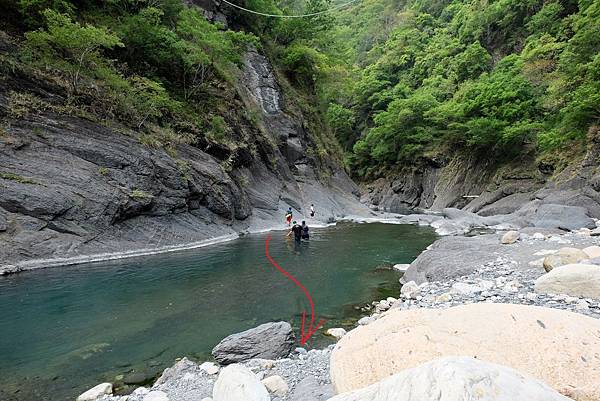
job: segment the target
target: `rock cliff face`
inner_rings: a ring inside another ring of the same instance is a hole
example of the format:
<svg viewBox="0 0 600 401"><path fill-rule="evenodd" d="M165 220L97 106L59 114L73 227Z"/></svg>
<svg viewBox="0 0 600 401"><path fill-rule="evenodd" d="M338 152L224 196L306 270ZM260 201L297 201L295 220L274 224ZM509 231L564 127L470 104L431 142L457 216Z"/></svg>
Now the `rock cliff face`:
<svg viewBox="0 0 600 401"><path fill-rule="evenodd" d="M242 231L282 227L284 210L291 206L299 217L311 203L315 204L319 220L326 221L347 213L363 213L367 210L358 203L357 188L342 169L334 164L326 165L306 153L315 144L302 123L302 115L289 115L286 110L290 103L281 90L269 61L255 51L246 55L237 90L228 100L233 114L241 110L257 110L258 127L241 123L232 129L252 142L253 148L238 147L233 153L212 144L176 145L175 153L143 145L137 137L83 118L39 110L16 119L9 111L11 91L17 86L46 99L60 96L24 77L21 83L7 78L0 80L0 117L6 122L0 133L0 273L63 263L68 259L108 253L156 250L162 247L184 245L222 236L233 236Z"/></svg>
<svg viewBox="0 0 600 401"><path fill-rule="evenodd" d="M381 210L401 213L408 210L419 209L441 210L447 207L460 208L486 216L512 213L524 207L535 209L544 204L555 204L585 207L591 217L600 218L600 175L597 171L598 164L600 128L592 127L589 132L588 149L582 160L572 162L569 167L556 174L552 166L536 162L533 156L528 156L502 163L493 163L488 157L469 154L456 154L447 160L433 160L419 166L403 169L390 178L384 178L363 185L363 202L370 204Z"/></svg>

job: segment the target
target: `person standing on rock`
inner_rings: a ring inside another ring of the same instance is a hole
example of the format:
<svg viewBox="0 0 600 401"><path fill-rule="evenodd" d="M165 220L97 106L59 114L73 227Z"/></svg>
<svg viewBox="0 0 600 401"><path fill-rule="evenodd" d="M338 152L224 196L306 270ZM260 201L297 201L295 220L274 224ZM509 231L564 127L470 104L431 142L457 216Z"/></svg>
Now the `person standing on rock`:
<svg viewBox="0 0 600 401"><path fill-rule="evenodd" d="M296 221L294 221L291 229L288 233L287 236L289 237L293 232L295 241L300 242L302 237L302 226L298 225Z"/></svg>
<svg viewBox="0 0 600 401"><path fill-rule="evenodd" d="M302 226L301 224L302 231L301 238L305 240L309 240L309 228L304 220L303 222L302 220Z"/></svg>
<svg viewBox="0 0 600 401"><path fill-rule="evenodd" d="M287 222L288 226L290 226L292 219L293 216L292 209L293 208L289 207L287 212L286 213L285 218Z"/></svg>
<svg viewBox="0 0 600 401"><path fill-rule="evenodd" d="M314 204L311 204L310 209L310 216L313 217L314 217L315 213L315 211Z"/></svg>

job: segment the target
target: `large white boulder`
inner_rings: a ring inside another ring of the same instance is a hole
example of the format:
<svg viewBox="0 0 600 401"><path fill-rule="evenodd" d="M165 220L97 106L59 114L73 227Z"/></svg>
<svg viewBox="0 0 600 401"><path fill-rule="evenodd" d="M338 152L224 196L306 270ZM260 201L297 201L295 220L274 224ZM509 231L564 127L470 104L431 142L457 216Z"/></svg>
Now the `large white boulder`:
<svg viewBox="0 0 600 401"><path fill-rule="evenodd" d="M549 272L555 268L566 265L570 264L574 264L582 260L588 259L590 257L585 252L577 248L567 247L560 249L556 254L547 256L544 260L543 265L544 269Z"/></svg>
<svg viewBox="0 0 600 401"><path fill-rule="evenodd" d="M271 401L267 390L254 373L244 366L239 364L233 364L223 368L213 388L213 401Z"/></svg>
<svg viewBox="0 0 600 401"><path fill-rule="evenodd" d="M427 401L431 400L446 401L570 401L567 397L560 394L539 380L526 376L511 368L495 364L484 362L468 357L449 357L435 360L401 372L368 387L336 396L327 401Z"/></svg>
<svg viewBox="0 0 600 401"><path fill-rule="evenodd" d="M569 265L561 266L538 278L535 283L535 291L539 293L567 294L572 296L585 297L600 299L600 266L596 265L578 264L571 264Z"/></svg>
<svg viewBox="0 0 600 401"><path fill-rule="evenodd" d="M578 401L600 401L600 360L597 356L600 349L600 320L575 313L562 310L522 305L478 303L439 310L431 309L392 310L366 326L362 326L350 331L336 344L331 356L330 374L335 388L338 393L360 389L404 370L440 357L457 356L467 356L510 367L545 382L556 390Z"/></svg>
<svg viewBox="0 0 600 401"><path fill-rule="evenodd" d="M79 395L76 400L79 401L91 401L95 400L103 395L112 394L113 388L111 383L101 383Z"/></svg>

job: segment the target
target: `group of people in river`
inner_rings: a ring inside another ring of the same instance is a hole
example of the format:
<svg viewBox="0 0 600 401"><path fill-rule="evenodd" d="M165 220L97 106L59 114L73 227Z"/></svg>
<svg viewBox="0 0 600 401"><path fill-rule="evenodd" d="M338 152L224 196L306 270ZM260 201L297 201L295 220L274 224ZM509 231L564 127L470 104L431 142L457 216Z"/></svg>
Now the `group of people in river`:
<svg viewBox="0 0 600 401"><path fill-rule="evenodd" d="M309 228L305 220L299 225L296 220L292 222L293 214L292 209L293 208L289 207L286 213L285 218L290 230L287 235L289 238L293 233L295 241L299 242L302 240L309 240L310 237L309 232ZM314 218L315 212L314 204L311 204L310 209L310 216Z"/></svg>

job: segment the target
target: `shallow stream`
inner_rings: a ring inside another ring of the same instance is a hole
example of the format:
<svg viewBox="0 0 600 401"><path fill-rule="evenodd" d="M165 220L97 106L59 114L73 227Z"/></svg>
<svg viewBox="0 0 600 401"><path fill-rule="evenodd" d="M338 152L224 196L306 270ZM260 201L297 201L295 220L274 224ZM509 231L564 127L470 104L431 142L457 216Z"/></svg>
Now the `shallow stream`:
<svg viewBox="0 0 600 401"><path fill-rule="evenodd" d="M286 320L298 328L302 310L308 306L302 292L270 265L265 256L265 240L268 234L255 234L231 242L180 252L33 271L0 278L0 399L8 401L74 400L79 393L102 381L117 382L133 372L150 379L174 362L175 358L185 356L200 360L209 359L211 349L224 337L268 321ZM361 314L355 307L389 296L397 297L399 290L399 274L386 268L395 263L408 263L437 238L430 228L372 223L368 224L345 224L313 230L310 241L298 244L285 239L282 232L271 233L270 254L278 263L301 281L313 296L318 317L327 319L326 327L351 326ZM310 346L319 347L330 341L320 330L314 337Z"/></svg>

